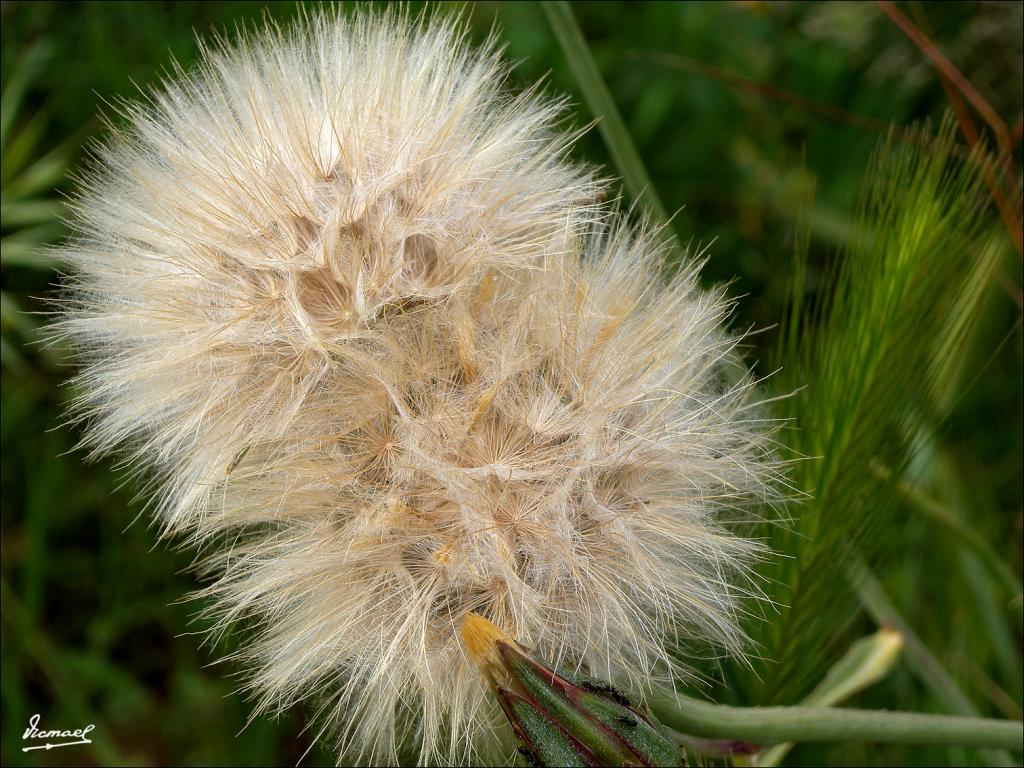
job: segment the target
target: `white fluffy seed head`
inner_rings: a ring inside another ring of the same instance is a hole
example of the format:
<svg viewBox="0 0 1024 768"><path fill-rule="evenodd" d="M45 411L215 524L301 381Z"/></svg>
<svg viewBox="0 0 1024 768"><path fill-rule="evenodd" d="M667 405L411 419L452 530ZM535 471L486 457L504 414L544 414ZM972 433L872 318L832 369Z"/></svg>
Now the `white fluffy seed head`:
<svg viewBox="0 0 1024 768"><path fill-rule="evenodd" d="M452 23L413 25L399 15L315 16L286 33L273 29L235 47L207 51L199 70L167 85L147 106L125 107L128 126L103 147L77 204L79 238L63 253L75 271L65 331L89 359L78 413L92 421L91 444L101 452L127 444L134 460L156 470L161 480L159 515L171 529L187 525L203 514L210 490L251 440L284 434L308 393L320 386L332 358L373 338L382 317L416 304L442 302L480 279L482 272L533 268L543 256L564 251L577 218L586 218L597 189L587 172L561 159L570 140L552 129L559 108L529 92L513 98L499 90L506 72L492 43L473 53Z"/></svg>
<svg viewBox="0 0 1024 768"><path fill-rule="evenodd" d="M587 173L561 159L567 140L551 132L554 109L530 95L511 98L496 89L504 73L491 46L471 53L451 25L411 25L401 17L316 17L285 33L272 31L235 49L208 53L201 69L130 115L130 127L103 150L78 207L80 236L63 253L75 270L60 332L72 340L85 357L78 413L97 452L127 445L131 463L154 480L162 525L204 547L213 615L220 630L243 623L254 633L238 655L260 709L274 712L311 696L339 737L339 758L392 763L409 747L421 762L473 762L502 734L485 686L459 642L458 627L469 612L479 613L557 664L608 678L638 694L685 671L681 658L706 644L739 652L738 603L751 586L744 572L758 546L727 530L773 498L776 467L750 397L751 382L722 326L729 308L721 293L700 290L693 263L666 283L660 276L661 249L650 234L593 224L595 185Z"/></svg>

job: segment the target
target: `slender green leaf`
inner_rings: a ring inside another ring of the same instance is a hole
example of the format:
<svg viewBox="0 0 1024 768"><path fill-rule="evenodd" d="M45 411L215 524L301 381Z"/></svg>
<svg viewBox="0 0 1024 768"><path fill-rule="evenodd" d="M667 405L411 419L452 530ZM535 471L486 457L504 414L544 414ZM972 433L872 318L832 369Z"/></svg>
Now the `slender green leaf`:
<svg viewBox="0 0 1024 768"><path fill-rule="evenodd" d="M37 269L52 269L58 262L44 250L45 246L60 237L65 229L60 222L51 222L20 230L0 240L0 264L6 267L15 266Z"/></svg>
<svg viewBox="0 0 1024 768"><path fill-rule="evenodd" d="M981 561L1012 598L1021 595L1021 580L994 550L990 544L973 529L961 521L954 512L905 480L899 480L896 484L896 488L908 502L912 504L915 510L947 532L952 540L958 545L972 551L978 555ZM879 467L875 472L884 476L889 473Z"/></svg>
<svg viewBox="0 0 1024 768"><path fill-rule="evenodd" d="M36 199L25 201L9 202L5 200L0 200L0 224L4 229L26 227L51 222L60 218L66 209L62 201L51 199Z"/></svg>
<svg viewBox="0 0 1024 768"><path fill-rule="evenodd" d="M644 205L655 222L668 226L669 217L644 165L576 20L570 3L552 0L542 2L542 6L590 111L598 120L598 127L629 195Z"/></svg>
<svg viewBox="0 0 1024 768"><path fill-rule="evenodd" d="M0 149L3 150L6 162L6 151L13 127L26 92L36 73L50 56L50 43L45 40L36 44L24 52L15 67L13 72L3 87L2 98L0 98Z"/></svg>
<svg viewBox="0 0 1024 768"><path fill-rule="evenodd" d="M15 178L4 185L4 193L11 200L21 199L44 192L48 192L65 178L68 166L70 154L70 144L65 144L53 150L34 162L25 169Z"/></svg>

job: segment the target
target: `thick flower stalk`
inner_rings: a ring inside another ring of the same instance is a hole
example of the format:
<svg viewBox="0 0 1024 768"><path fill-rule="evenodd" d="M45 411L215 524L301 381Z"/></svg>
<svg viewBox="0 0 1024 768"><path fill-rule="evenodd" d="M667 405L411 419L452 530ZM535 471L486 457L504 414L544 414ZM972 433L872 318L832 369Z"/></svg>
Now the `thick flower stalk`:
<svg viewBox="0 0 1024 768"><path fill-rule="evenodd" d="M569 140L551 131L554 108L530 95L505 97L496 89L502 72L492 48L470 53L452 27L363 15L320 17L216 53L145 108L127 109L129 127L102 150L77 208L80 236L63 252L73 271L60 332L73 342L84 358L77 412L97 453L120 448L157 491L157 515L168 532L188 537L203 548L212 616L219 631L243 624L251 633L238 658L261 711L276 712L306 698L338 739L339 760L465 762L513 746L458 633L465 616L476 612L566 668L604 677L638 697L684 673L688 654L743 650L739 603L753 588L745 571L759 547L729 530L775 499L775 465L747 373L723 324L730 309L721 292L700 290L692 262L664 281L657 237L619 224L596 223L595 182L561 157Z"/></svg>

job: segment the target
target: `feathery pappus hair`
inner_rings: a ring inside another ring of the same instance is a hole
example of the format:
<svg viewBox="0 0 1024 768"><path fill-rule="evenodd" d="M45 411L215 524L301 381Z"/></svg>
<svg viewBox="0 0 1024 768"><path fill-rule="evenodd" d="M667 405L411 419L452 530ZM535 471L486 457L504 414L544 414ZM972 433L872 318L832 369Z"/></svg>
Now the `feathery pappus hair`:
<svg viewBox="0 0 1024 768"><path fill-rule="evenodd" d="M75 204L79 236L63 254L75 271L65 329L88 360L78 412L91 421L90 443L99 453L126 446L133 460L159 476L158 516L170 530L187 526L203 515L210 495L242 449L255 440L283 435L308 393L319 387L332 358L373 339L381 317L416 303L441 301L476 281L483 271L531 268L540 256L567 250L574 217L587 217L597 190L587 171L562 159L572 137L553 129L560 105L543 101L532 89L513 98L500 89L507 72L493 41L476 51L467 46L464 33L454 22L414 23L398 13L376 15L365 11L347 19L335 14L313 15L286 31L272 28L233 47L205 48L198 70L166 83L148 104L128 104L122 110L126 124L100 151Z"/></svg>
<svg viewBox="0 0 1024 768"><path fill-rule="evenodd" d="M665 280L658 236L593 205L599 182L563 156L572 138L554 129L557 107L532 93L509 97L499 87L506 72L492 43L473 51L452 23L364 12L320 15L205 54L201 68L165 86L149 105L125 110L128 126L100 151L75 208L78 235L61 253L72 271L56 333L70 340L83 359L75 413L94 452L124 451L130 464L155 489L155 515L166 532L199 546L215 633L243 625L251 635L236 656L260 712L276 713L306 699L337 740L339 759L391 764L410 751L421 764L490 761L509 745L498 708L460 642L458 628L470 612L482 615L560 666L604 677L638 695L685 672L685 653L708 645L739 654L741 602L754 588L746 570L759 545L728 530L777 498L777 464L726 318L731 307L723 292L700 289L694 260Z"/></svg>

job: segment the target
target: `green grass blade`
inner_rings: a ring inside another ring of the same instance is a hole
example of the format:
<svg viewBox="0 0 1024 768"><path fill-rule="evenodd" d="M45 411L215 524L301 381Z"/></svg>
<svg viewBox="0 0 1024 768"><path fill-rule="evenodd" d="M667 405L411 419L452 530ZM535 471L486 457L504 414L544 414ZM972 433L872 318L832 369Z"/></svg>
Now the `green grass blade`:
<svg viewBox="0 0 1024 768"><path fill-rule="evenodd" d="M3 86L2 98L0 98L0 150L5 153L25 95L39 70L46 62L50 55L50 45L45 41L36 44L25 51L14 66L14 70Z"/></svg>
<svg viewBox="0 0 1024 768"><path fill-rule="evenodd" d="M16 231L0 240L0 263L5 267L19 267L43 270L48 270L57 266L57 261L45 250L45 246L59 238L65 232L62 222L50 222Z"/></svg>
<svg viewBox="0 0 1024 768"><path fill-rule="evenodd" d="M655 223L669 226L669 216L654 186L575 18L570 3L559 0L545 0L541 5L591 113L599 120L598 127L628 194L645 206Z"/></svg>
<svg viewBox="0 0 1024 768"><path fill-rule="evenodd" d="M0 225L5 229L27 227L55 221L60 219L65 212L65 204L59 200L43 198L9 202L0 199Z"/></svg>
<svg viewBox="0 0 1024 768"><path fill-rule="evenodd" d="M976 554L980 560L1011 598L1021 596L1021 581L987 541L974 530L968 526L951 510L905 480L899 480L895 486L906 500L924 517L935 523L944 530L957 545Z"/></svg>

